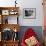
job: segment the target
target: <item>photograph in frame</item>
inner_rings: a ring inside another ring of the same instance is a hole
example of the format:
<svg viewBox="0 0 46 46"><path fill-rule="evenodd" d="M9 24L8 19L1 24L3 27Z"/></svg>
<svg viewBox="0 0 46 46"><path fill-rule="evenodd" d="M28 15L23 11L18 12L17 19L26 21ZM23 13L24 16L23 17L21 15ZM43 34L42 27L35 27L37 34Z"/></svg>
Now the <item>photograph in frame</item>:
<svg viewBox="0 0 46 46"><path fill-rule="evenodd" d="M36 17L36 8L24 8L23 11L24 15L22 16L26 19L35 19Z"/></svg>

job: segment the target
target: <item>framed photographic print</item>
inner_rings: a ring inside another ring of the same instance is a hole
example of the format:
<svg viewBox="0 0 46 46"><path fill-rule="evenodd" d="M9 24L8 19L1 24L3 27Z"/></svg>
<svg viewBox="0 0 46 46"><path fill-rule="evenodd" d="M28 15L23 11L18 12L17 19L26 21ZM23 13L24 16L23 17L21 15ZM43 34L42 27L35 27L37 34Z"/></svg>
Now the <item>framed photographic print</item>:
<svg viewBox="0 0 46 46"><path fill-rule="evenodd" d="M26 19L35 19L36 17L36 8L24 8L23 11L24 15L22 16Z"/></svg>
<svg viewBox="0 0 46 46"><path fill-rule="evenodd" d="M9 10L2 10L2 15L9 15Z"/></svg>

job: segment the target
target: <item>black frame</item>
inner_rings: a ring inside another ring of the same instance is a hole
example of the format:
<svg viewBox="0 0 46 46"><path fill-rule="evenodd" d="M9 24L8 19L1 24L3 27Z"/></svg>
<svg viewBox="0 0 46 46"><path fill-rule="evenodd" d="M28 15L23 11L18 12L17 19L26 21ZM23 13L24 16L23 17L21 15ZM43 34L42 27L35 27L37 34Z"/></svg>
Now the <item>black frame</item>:
<svg viewBox="0 0 46 46"><path fill-rule="evenodd" d="M36 8L23 8L23 17L24 19L36 19ZM34 14L34 18L32 14ZM29 13L29 11L31 12ZM30 14L32 12L32 14ZM25 16L26 14L27 16ZM33 10L34 10L34 11ZM34 12L34 13L33 12Z"/></svg>

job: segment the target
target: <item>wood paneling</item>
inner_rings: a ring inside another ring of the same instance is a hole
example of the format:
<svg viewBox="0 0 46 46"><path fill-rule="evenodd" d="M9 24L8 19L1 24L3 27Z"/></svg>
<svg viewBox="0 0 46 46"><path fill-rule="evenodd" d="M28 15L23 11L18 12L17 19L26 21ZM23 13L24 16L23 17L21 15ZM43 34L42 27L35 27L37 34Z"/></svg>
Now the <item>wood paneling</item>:
<svg viewBox="0 0 46 46"><path fill-rule="evenodd" d="M1 43L3 43L3 46L18 46L18 41L13 42L15 41L6 41Z"/></svg>
<svg viewBox="0 0 46 46"><path fill-rule="evenodd" d="M20 28L20 27L17 23L16 25L14 24L3 24L1 25L0 26L2 32L4 30L2 29L8 28L13 30L13 32L15 28L18 32Z"/></svg>

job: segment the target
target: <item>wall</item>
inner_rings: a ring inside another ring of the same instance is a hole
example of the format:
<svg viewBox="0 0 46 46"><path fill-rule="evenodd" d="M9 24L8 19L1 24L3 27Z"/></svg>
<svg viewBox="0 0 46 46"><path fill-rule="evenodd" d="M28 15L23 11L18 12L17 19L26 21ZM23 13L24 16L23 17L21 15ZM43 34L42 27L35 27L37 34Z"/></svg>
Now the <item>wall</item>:
<svg viewBox="0 0 46 46"><path fill-rule="evenodd" d="M0 6L3 7L7 7L14 6L15 3L13 2L16 0L0 0Z"/></svg>
<svg viewBox="0 0 46 46"><path fill-rule="evenodd" d="M19 14L20 12L19 21L20 26L43 26L43 11L42 0L17 0L17 2L18 4L16 5L20 7L20 11ZM24 19L23 16L23 8L36 8L36 19ZM7 7L11 6L15 6L15 5L14 1L16 0L8 0L10 1L6 0L0 0L0 6L5 7L3 6Z"/></svg>
<svg viewBox="0 0 46 46"><path fill-rule="evenodd" d="M21 0L21 6L20 10L21 8L20 14L21 14L19 19L21 24L19 25L24 26L43 26L43 11L42 0L26 0L22 2ZM24 19L23 16L24 15L23 12L23 8L36 8L36 19Z"/></svg>

